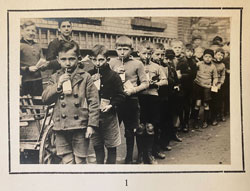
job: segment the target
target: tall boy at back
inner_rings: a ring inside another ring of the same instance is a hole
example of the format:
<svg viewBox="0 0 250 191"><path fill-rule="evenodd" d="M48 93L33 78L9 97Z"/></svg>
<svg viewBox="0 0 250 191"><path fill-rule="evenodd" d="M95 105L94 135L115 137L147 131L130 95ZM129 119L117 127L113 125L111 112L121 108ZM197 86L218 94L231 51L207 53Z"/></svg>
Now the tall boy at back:
<svg viewBox="0 0 250 191"><path fill-rule="evenodd" d="M133 159L134 137L134 132L139 126L139 103L137 93L147 88L149 85L143 64L141 62L134 59L130 56L132 52L132 40L126 36L122 36L117 39L116 44L116 50L118 57L110 60L110 68L119 73L121 78L124 83L124 91L127 97L125 101L118 109L118 117L120 122L123 121L125 127L126 147L127 151L125 161L126 164L131 164Z"/></svg>
<svg viewBox="0 0 250 191"><path fill-rule="evenodd" d="M61 70L51 76L48 87L44 91L42 95L43 101L47 104L55 103L54 116L53 114L54 126L54 130L56 133L56 146L57 154L62 156L62 164L81 164L86 163L86 159L88 155L89 139L94 132L94 128L98 127L99 123L99 101L98 92L89 74L77 66L79 53L79 48L77 44L73 42L64 42L60 44L58 51L58 62L61 66ZM68 87L64 85L68 83Z"/></svg>

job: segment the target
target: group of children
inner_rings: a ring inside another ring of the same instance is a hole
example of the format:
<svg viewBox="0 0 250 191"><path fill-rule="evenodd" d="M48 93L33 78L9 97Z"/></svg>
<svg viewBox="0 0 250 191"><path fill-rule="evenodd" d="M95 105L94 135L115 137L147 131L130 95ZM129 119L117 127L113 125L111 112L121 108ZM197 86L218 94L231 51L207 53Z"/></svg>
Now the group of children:
<svg viewBox="0 0 250 191"><path fill-rule="evenodd" d="M97 164L105 164L105 146L107 150L106 164L116 164L116 149L121 143L120 124L124 124L126 143L126 153L125 164L133 164L133 158L135 139L138 151L137 164L157 164L155 158L165 159L164 151L172 149L169 145L170 140L183 142L177 135L178 129L185 132L189 131L190 118L194 119L194 128L199 128L200 106L204 105L204 114L202 128L206 128L211 120L212 125L217 125L219 117L223 122L225 118L223 109L227 105L224 100L226 89L225 84L226 69L224 64L225 56L225 50L219 47L215 51L208 49L201 53L202 47L195 47L191 44L183 45L182 41L172 40L170 48L165 49L162 43L140 42L137 52L139 58L133 58L131 54L133 50L133 42L128 36L120 36L116 41L117 58L110 58L106 47L98 44L93 47L89 56L93 68L80 59L79 45L71 39L72 25L70 21L66 20L59 23L60 36L49 44L46 60L44 59L39 48L32 48L38 46L34 41L34 31L28 36L28 28L35 29L35 24L31 22L25 23L22 27L23 33L21 41L21 56L22 94L29 94L34 95L31 91L23 93L23 88L27 86L32 90L33 85L27 84L27 74L38 77L32 80L41 85L41 77L40 70L52 68L54 73L51 77L49 84L41 94L44 104L55 103L53 119L56 136L56 146L57 154L61 156L63 164L85 164L89 148L89 143L91 139L95 151Z"/></svg>

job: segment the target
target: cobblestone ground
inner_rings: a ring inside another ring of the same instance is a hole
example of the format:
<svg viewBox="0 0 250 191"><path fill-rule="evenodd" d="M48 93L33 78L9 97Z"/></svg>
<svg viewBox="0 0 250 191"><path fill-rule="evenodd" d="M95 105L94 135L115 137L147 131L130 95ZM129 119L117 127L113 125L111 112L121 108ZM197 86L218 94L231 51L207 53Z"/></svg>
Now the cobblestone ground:
<svg viewBox="0 0 250 191"><path fill-rule="evenodd" d="M230 164L230 121L228 117L226 122L221 122L216 126L210 125L208 128L195 130L191 128L189 133L184 133L180 132L178 136L182 138L183 142L179 143L171 141L170 145L173 149L170 151L165 151L166 157L164 160L157 159L158 164ZM118 165L124 163L125 154L125 141L123 133L125 128L121 127L122 137L122 144L118 148L117 161ZM92 148L91 150L89 160L90 163L95 163L95 156ZM134 159L136 161L137 151L135 146Z"/></svg>

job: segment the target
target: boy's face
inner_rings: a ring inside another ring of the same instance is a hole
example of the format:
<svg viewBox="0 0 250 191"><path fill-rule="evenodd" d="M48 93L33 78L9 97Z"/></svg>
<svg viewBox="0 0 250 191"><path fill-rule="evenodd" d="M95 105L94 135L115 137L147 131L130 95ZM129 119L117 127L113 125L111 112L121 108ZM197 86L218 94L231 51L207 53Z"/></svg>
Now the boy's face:
<svg viewBox="0 0 250 191"><path fill-rule="evenodd" d="M199 49L195 49L195 53L194 54L197 58L201 58L203 55L203 51L204 53L203 49L197 48Z"/></svg>
<svg viewBox="0 0 250 191"><path fill-rule="evenodd" d="M187 58L191 58L193 55L193 51L189 49L186 49L185 54Z"/></svg>
<svg viewBox="0 0 250 191"><path fill-rule="evenodd" d="M165 57L163 61L165 64L171 64L173 61L173 59Z"/></svg>
<svg viewBox="0 0 250 191"><path fill-rule="evenodd" d="M203 57L204 62L208 64L211 63L211 62L213 58L210 54L205 54Z"/></svg>
<svg viewBox="0 0 250 191"><path fill-rule="evenodd" d="M36 27L35 25L31 25L26 27L25 27L22 32L23 39L26 40L34 40L36 33Z"/></svg>
<svg viewBox="0 0 250 191"><path fill-rule="evenodd" d="M142 62L145 64L149 63L149 62L151 58L151 54L152 54L150 49L144 48L142 48L138 53L139 56Z"/></svg>
<svg viewBox="0 0 250 191"><path fill-rule="evenodd" d="M69 37L71 35L72 31L72 26L70 22L68 21L64 21L63 23L62 21L60 28L59 29L62 35L66 37Z"/></svg>
<svg viewBox="0 0 250 191"><path fill-rule="evenodd" d="M120 59L124 59L129 57L132 51L132 49L128 46L118 46L116 47L116 51L118 55L118 56Z"/></svg>
<svg viewBox="0 0 250 191"><path fill-rule="evenodd" d="M221 61L223 60L224 56L224 54L220 52L217 52L214 57L215 57L216 61L220 62Z"/></svg>
<svg viewBox="0 0 250 191"><path fill-rule="evenodd" d="M103 55L99 54L98 53L97 57L93 57L92 60L93 64L98 68L105 64L107 61L107 60Z"/></svg>
<svg viewBox="0 0 250 191"><path fill-rule="evenodd" d="M78 58L76 54L74 49L71 49L66 52L59 52L58 57L57 59L62 68L66 69L67 67L67 71L70 73L72 73L77 65L78 61Z"/></svg>
<svg viewBox="0 0 250 191"><path fill-rule="evenodd" d="M202 41L200 40L202 39L195 39L193 42L194 46L200 46Z"/></svg>
<svg viewBox="0 0 250 191"><path fill-rule="evenodd" d="M161 62L164 58L164 50L158 49L157 49L153 52L152 57L153 62L154 62L158 64L162 63Z"/></svg>
<svg viewBox="0 0 250 191"><path fill-rule="evenodd" d="M179 56L181 54L182 50L182 44L180 43L173 43L172 48L175 53L175 56Z"/></svg>

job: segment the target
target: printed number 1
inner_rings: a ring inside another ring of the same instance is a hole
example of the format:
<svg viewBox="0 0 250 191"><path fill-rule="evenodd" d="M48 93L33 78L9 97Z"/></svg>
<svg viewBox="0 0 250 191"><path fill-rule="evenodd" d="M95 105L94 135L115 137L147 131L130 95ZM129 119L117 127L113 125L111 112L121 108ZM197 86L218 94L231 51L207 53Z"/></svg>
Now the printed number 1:
<svg viewBox="0 0 250 191"><path fill-rule="evenodd" d="M128 186L128 182L126 178L125 182L125 186Z"/></svg>

